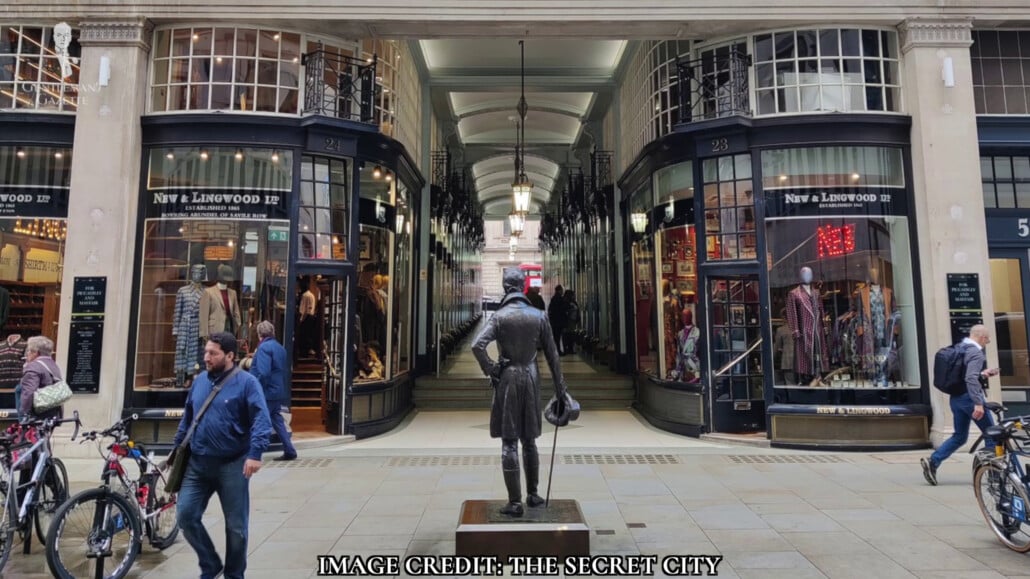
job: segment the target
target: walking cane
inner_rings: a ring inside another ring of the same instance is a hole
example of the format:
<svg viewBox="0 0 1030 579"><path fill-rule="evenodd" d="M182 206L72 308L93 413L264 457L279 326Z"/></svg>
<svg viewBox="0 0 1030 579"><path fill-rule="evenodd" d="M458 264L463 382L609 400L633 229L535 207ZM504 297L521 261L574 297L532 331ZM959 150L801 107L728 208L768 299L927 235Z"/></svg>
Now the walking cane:
<svg viewBox="0 0 1030 579"><path fill-rule="evenodd" d="M550 466L548 478L547 489L545 500L545 508L549 507L549 498L555 458L557 437L559 426L555 424L555 429L552 447L552 452L550 462Z"/></svg>

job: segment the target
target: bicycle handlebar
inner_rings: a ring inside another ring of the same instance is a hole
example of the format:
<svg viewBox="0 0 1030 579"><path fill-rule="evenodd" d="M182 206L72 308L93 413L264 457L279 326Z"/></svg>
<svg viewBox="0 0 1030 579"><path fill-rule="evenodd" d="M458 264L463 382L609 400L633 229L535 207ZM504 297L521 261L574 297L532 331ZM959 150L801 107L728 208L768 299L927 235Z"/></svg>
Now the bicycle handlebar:
<svg viewBox="0 0 1030 579"><path fill-rule="evenodd" d="M93 430L82 433L83 441L93 441L100 437L116 437L116 435L124 433L129 424L134 421L139 419L139 415L135 413L118 421L107 429L101 431Z"/></svg>

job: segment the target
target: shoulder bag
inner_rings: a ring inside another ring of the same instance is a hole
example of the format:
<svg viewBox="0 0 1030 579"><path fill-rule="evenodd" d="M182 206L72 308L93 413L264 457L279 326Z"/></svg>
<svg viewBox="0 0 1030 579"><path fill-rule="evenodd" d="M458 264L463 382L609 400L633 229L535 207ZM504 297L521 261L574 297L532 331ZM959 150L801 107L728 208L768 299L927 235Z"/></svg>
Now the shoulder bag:
<svg viewBox="0 0 1030 579"><path fill-rule="evenodd" d="M53 409L59 407L72 398L73 393L65 380L57 378L44 363L39 362L46 370L51 375L52 384L37 389L33 394L33 411L37 413L43 413Z"/></svg>
<svg viewBox="0 0 1030 579"><path fill-rule="evenodd" d="M190 441L200 420L226 381L238 372L240 368L236 366L230 373L218 381L213 387L211 392L205 400L201 408L193 420L182 441L172 452L167 461L170 466L166 479L165 490L169 493L177 493L181 487L191 454Z"/></svg>

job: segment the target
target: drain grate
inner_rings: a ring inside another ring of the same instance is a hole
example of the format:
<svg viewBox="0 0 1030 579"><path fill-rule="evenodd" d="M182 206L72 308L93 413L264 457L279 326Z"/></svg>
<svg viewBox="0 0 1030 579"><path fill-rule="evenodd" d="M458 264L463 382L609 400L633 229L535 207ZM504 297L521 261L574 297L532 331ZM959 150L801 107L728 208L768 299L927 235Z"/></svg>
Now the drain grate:
<svg viewBox="0 0 1030 579"><path fill-rule="evenodd" d="M572 454L561 456L562 464L579 465L647 465L680 464L679 458L675 455L665 454Z"/></svg>
<svg viewBox="0 0 1030 579"><path fill-rule="evenodd" d="M496 466L500 465L500 456L410 456L408 457L391 457L384 463L383 467L444 467L467 466Z"/></svg>
<svg viewBox="0 0 1030 579"><path fill-rule="evenodd" d="M325 468L332 465L334 459L330 458L299 458L292 461L268 461L263 468L303 469L312 468Z"/></svg>
<svg viewBox="0 0 1030 579"><path fill-rule="evenodd" d="M842 457L831 455L732 455L725 457L731 462L738 464L813 464L844 463L848 461Z"/></svg>

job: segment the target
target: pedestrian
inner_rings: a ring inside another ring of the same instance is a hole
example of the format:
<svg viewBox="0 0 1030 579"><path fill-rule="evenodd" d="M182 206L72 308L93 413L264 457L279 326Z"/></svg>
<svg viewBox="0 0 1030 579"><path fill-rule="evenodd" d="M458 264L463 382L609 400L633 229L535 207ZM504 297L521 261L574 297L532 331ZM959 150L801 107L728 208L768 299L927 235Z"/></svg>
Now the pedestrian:
<svg viewBox="0 0 1030 579"><path fill-rule="evenodd" d="M530 287L527 292L526 295L530 303L539 310L543 311L545 308L544 300L540 294L540 290L539 287Z"/></svg>
<svg viewBox="0 0 1030 579"><path fill-rule="evenodd" d="M209 396L214 392L211 402L198 421L189 444L191 454L177 499L178 524L187 540L198 556L202 579L212 579L223 575L227 579L243 579L246 566L250 503L249 498L249 479L262 467L261 456L268 446L271 429L269 415L261 385L255 377L235 366L238 340L229 332L218 332L211 335L205 345L204 356L206 371L199 374L191 387L174 442L178 446ZM226 549L224 566L201 519L211 497L217 493L225 522Z"/></svg>
<svg viewBox="0 0 1030 579"><path fill-rule="evenodd" d="M527 489L526 504L532 508L543 506L546 500L538 495L539 457L536 441L541 432L540 379L537 361L537 348L541 345L551 371L556 398L562 400L567 392L554 337L545 315L531 305L523 293L524 273L517 267L504 268L502 285L506 294L497 313L487 320L471 349L484 374L490 377L494 388L489 427L491 437L502 439L501 460L504 480L508 494L508 502L499 512L510 517L521 517L524 513L521 491L518 445L521 440ZM490 358L487 347L496 340L499 355L496 361Z"/></svg>
<svg viewBox="0 0 1030 579"><path fill-rule="evenodd" d="M271 322L266 320L257 324L257 332L260 342L254 354L250 372L261 384L267 405L272 428L278 436L283 446L283 454L273 460L278 461L290 461L297 458L297 453L291 439L291 435L286 426L282 413L283 408L289 408L291 402L290 389L286 379L287 354L285 348L274 338L275 328Z"/></svg>
<svg viewBox="0 0 1030 579"><path fill-rule="evenodd" d="M564 355L561 340L565 329L567 314L567 310L564 298L564 289L560 284L556 288L548 306L547 312L551 329L553 333L553 338L558 350L559 355Z"/></svg>
<svg viewBox="0 0 1030 579"><path fill-rule="evenodd" d="M33 407L34 395L37 390L54 384L62 378L62 372L52 357L54 345L50 339L44 336L34 336L27 340L25 352L26 362L23 367L21 380L16 388L15 397L18 401L17 410L19 422L37 419L59 418L63 415L62 406L37 414Z"/></svg>
<svg viewBox="0 0 1030 579"><path fill-rule="evenodd" d="M986 326L977 324L970 329L969 336L959 344L965 349L964 360L966 393L950 396L950 406L954 421L954 434L948 439L928 458L920 459L924 477L930 485L937 485L937 470L942 463L967 441L971 419L984 433L993 423L992 415L985 411L984 405L986 400L985 387L988 377L998 375L999 369L986 369L985 347L990 341L990 336ZM993 446L993 442L985 438L985 447Z"/></svg>

